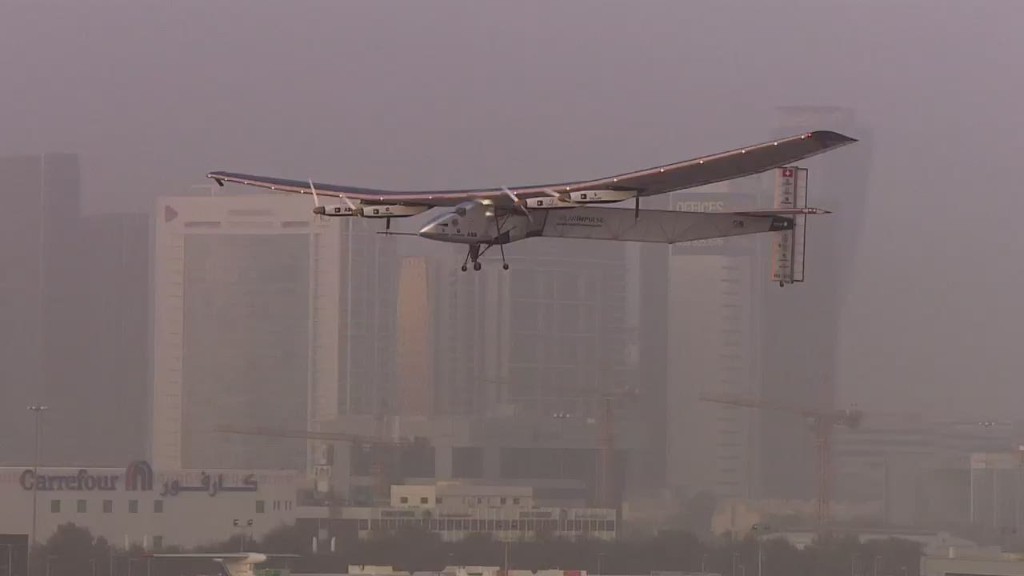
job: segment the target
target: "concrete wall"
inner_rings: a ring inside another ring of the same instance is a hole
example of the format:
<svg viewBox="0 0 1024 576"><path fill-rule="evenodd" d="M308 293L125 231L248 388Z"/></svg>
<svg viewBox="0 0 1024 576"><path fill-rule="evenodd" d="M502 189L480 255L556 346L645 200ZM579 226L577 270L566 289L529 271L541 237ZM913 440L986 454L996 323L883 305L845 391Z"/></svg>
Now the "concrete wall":
<svg viewBox="0 0 1024 576"><path fill-rule="evenodd" d="M1024 575L1024 562L1019 559L999 557L993 558L957 558L927 557L921 561L921 576L967 575L992 576L1017 576Z"/></svg>

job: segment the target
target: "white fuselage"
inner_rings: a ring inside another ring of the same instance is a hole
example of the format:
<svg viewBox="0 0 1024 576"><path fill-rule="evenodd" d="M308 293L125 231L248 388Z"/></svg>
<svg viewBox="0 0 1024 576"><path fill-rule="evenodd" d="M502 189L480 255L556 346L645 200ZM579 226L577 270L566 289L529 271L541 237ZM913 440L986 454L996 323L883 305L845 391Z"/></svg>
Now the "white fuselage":
<svg viewBox="0 0 1024 576"><path fill-rule="evenodd" d="M526 238L533 227L529 218L525 215L515 214L495 218L494 207L490 202L471 201L458 205L453 212L442 214L428 222L419 232L420 236L428 239L446 242L464 244L505 244Z"/></svg>

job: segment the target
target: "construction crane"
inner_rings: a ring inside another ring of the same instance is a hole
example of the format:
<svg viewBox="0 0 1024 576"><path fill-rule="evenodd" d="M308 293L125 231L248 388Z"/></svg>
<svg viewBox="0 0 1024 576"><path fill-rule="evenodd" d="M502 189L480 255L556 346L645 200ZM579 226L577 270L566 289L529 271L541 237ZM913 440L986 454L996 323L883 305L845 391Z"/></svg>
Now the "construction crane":
<svg viewBox="0 0 1024 576"><path fill-rule="evenodd" d="M634 387L622 387L599 394L600 404L599 469L596 493L599 505L608 508L618 508L613 488L614 484L613 480L615 463L614 459L616 440L614 414L616 400L623 400L634 401L638 394L638 389Z"/></svg>
<svg viewBox="0 0 1024 576"><path fill-rule="evenodd" d="M416 439L374 437L342 432L327 432L304 430L291 430L262 427L241 428L226 426L220 426L215 431L223 433L283 438L291 438L337 442L347 442L357 445L372 447L372 460L370 464L371 472L375 485L375 497L378 502L388 501L390 484L384 461L384 456L380 452L382 448L387 449L392 457L391 468L397 475L400 465L399 455L402 447L413 444Z"/></svg>
<svg viewBox="0 0 1024 576"><path fill-rule="evenodd" d="M831 452L833 430L837 426L844 426L850 429L858 429L863 418L863 412L857 409L834 410L825 410L775 403L753 398L730 394L701 393L700 400L735 406L748 407L756 409L771 410L794 414L805 418L815 438L816 458L818 481L816 518L819 534L823 534L828 528L830 520L830 509L832 485Z"/></svg>
<svg viewBox="0 0 1024 576"><path fill-rule="evenodd" d="M594 495L597 505L609 508L617 508L614 477L616 434L614 419L615 415L616 401L635 401L639 394L639 389L635 386L617 386L606 390L594 390L590 388L582 388L575 390L575 394L569 397L597 407L590 414L596 414L595 420L599 426L597 442L598 448L598 458L596 480ZM498 397L507 397L508 380L485 379L480 382L498 385L502 391L498 393ZM533 400L549 400L553 402L567 399L563 397L534 397ZM567 418L572 416L573 412L559 412L554 415L555 418ZM577 406L582 410L587 411L583 406Z"/></svg>

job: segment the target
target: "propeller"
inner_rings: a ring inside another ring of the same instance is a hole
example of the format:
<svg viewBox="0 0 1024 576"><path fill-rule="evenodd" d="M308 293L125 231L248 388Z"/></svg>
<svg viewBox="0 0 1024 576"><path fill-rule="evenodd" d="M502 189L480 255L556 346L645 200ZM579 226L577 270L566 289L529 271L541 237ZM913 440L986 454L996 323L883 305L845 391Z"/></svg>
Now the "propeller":
<svg viewBox="0 0 1024 576"><path fill-rule="evenodd" d="M566 196L555 191L550 188L543 188L543 191L557 200L563 203L573 205L579 205L575 202L574 202Z"/></svg>
<svg viewBox="0 0 1024 576"><path fill-rule="evenodd" d="M519 198L516 194L506 187L502 187L502 191L512 199L514 204L523 214L527 216L531 223L533 222L532 216L527 208L527 204L526 200ZM550 188L541 188L545 193L562 203L572 205L579 205L566 197Z"/></svg>
<svg viewBox="0 0 1024 576"><path fill-rule="evenodd" d="M314 186L311 178L309 179L310 189L313 197L314 203L314 210L313 212L319 216L318 220L322 220L323 217L326 213L326 209L320 205L317 193Z"/></svg>
<svg viewBox="0 0 1024 576"><path fill-rule="evenodd" d="M519 208L522 213L527 216L528 219L532 224L533 222L532 216L526 207L526 202L522 200L506 187L503 186L502 189L513 201L514 205Z"/></svg>
<svg viewBox="0 0 1024 576"><path fill-rule="evenodd" d="M321 215L321 216L326 214L326 208L320 205L317 193L314 185L311 179L309 179L310 189L314 199L314 213ZM345 194L338 193L338 198L346 203L354 216L362 214L362 210L356 206L350 201Z"/></svg>

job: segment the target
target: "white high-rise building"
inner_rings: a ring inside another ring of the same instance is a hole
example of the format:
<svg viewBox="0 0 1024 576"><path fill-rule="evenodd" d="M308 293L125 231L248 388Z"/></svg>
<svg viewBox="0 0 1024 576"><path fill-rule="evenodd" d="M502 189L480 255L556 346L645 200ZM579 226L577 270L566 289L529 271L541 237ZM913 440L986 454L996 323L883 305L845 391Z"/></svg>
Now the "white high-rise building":
<svg viewBox="0 0 1024 576"><path fill-rule="evenodd" d="M334 219L314 219L307 199L273 195L241 195L224 197L177 197L159 199L156 217L154 267L154 340L151 456L153 467L164 469L205 468L306 469L304 441L217 433L218 426L307 429L312 421L336 418L339 406L342 237L347 225Z"/></svg>
<svg viewBox="0 0 1024 576"><path fill-rule="evenodd" d="M669 259L668 331L667 454L669 487L687 498L701 491L709 491L720 497L750 497L753 491L757 461L753 445L755 410L700 401L701 392L750 396L757 392L756 295L753 284L768 281L759 276L755 241L750 237L737 237L675 244L671 247ZM676 210L715 212L756 208L756 194L743 192L747 178L671 194L672 208Z"/></svg>

